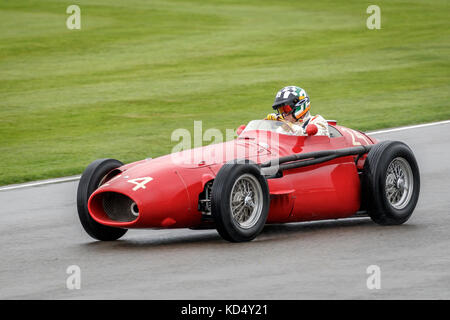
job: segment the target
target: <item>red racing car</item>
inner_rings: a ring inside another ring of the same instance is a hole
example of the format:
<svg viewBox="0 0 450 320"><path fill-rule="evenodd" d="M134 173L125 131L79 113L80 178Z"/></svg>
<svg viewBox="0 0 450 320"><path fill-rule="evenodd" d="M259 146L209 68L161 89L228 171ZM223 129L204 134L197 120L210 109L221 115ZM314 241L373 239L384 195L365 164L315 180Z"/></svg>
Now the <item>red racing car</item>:
<svg viewBox="0 0 450 320"><path fill-rule="evenodd" d="M420 181L418 165L410 148L400 141L378 141L364 133L337 125L335 121L329 121L330 136L294 136L284 130L282 121L254 120L249 123L235 140L178 152L152 159L148 159L124 165L120 161L112 159L102 159L92 162L83 173L78 187L77 204L80 221L88 234L98 240L117 240L131 228L189 228L194 229L215 228L224 239L234 242L250 241L258 235L266 224L345 218L367 213L376 223L384 225L402 224L411 216L419 197Z"/></svg>

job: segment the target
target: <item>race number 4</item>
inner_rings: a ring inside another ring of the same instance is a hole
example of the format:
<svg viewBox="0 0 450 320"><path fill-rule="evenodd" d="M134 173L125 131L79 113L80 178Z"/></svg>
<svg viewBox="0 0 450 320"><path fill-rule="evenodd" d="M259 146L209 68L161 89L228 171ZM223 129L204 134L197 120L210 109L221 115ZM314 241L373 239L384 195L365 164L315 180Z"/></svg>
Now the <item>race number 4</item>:
<svg viewBox="0 0 450 320"><path fill-rule="evenodd" d="M139 178L128 180L127 182L134 184L135 184L135 187L133 187L132 191L136 191L139 189L146 189L146 187L145 185L149 182L153 180L153 178L151 177L142 177L144 178Z"/></svg>

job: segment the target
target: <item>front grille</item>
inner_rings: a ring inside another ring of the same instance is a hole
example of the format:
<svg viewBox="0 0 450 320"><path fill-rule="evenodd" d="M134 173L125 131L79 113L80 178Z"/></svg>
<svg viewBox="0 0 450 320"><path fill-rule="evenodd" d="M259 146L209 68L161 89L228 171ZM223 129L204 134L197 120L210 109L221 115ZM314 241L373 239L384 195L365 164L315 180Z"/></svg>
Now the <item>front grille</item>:
<svg viewBox="0 0 450 320"><path fill-rule="evenodd" d="M111 220L122 222L130 222L136 220L139 213L139 209L134 201L128 197L122 194L113 192L104 192L102 196L103 207L104 211Z"/></svg>

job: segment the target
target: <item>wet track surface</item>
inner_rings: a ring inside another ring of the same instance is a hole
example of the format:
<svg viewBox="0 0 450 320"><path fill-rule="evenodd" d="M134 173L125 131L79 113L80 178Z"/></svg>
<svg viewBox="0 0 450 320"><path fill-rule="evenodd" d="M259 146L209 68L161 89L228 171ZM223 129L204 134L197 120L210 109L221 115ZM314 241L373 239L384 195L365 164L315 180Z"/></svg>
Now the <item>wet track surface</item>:
<svg viewBox="0 0 450 320"><path fill-rule="evenodd" d="M72 182L0 192L0 299L291 299L450 299L450 123L375 135L379 139L403 140L414 150L421 172L421 193L418 205L410 220L405 225L384 227L376 225L368 218L266 226L262 234L250 243L233 244L222 240L215 230L131 230L120 240L113 242L94 242L82 229L76 213L76 190L78 182ZM72 264L81 267L81 290L66 289L66 268ZM381 289L369 290L366 285L367 275L366 270L369 265L378 265L381 269Z"/></svg>

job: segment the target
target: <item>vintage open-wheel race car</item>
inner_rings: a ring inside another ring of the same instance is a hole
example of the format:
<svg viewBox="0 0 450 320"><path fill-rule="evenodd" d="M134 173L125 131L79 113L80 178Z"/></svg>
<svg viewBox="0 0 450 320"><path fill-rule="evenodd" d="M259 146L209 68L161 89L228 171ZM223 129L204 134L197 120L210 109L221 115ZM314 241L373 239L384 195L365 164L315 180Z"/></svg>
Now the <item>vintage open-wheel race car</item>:
<svg viewBox="0 0 450 320"><path fill-rule="evenodd" d="M77 203L79 218L86 232L92 237L99 240L116 240L132 228L189 228L194 229L215 228L224 239L234 242L251 241L261 232L265 224L346 218L366 214L379 225L400 225L409 219L418 201L420 185L419 169L412 151L406 144L398 141L379 141L359 131L337 125L335 121L328 121L330 136L295 136L282 130L283 123L279 121L252 120L235 140L178 152L152 159L146 159L125 165L115 159L100 159L93 162L85 169L78 186Z"/></svg>

